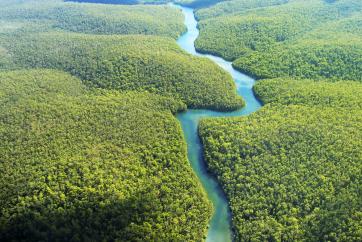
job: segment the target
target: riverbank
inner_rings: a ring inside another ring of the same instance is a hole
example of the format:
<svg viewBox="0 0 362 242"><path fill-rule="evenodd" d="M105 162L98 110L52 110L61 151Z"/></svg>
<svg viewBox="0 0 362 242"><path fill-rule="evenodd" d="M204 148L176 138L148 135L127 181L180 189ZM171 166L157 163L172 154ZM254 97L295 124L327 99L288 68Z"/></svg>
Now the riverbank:
<svg viewBox="0 0 362 242"><path fill-rule="evenodd" d="M176 7L180 8L185 16L185 24L187 28L187 32L180 37L177 42L179 46L189 53L196 56L205 57L213 61L230 74L233 78L237 88L237 92L244 100L246 104L244 108L231 112L218 112L207 110L192 109L178 114L177 117L181 123L188 149L188 158L194 171L204 188L214 208L214 213L209 224L209 228L206 241L214 242L221 241L232 241L232 237L231 214L229 208L227 199L222 189L215 176L209 173L203 156L204 152L198 133L198 127L200 119L204 118L221 117L244 116L256 111L261 107L261 104L255 96L253 92L253 87L255 83L254 79L234 69L231 63L219 57L208 54L203 54L196 51L194 43L198 36L199 32L196 19L192 8L175 5Z"/></svg>

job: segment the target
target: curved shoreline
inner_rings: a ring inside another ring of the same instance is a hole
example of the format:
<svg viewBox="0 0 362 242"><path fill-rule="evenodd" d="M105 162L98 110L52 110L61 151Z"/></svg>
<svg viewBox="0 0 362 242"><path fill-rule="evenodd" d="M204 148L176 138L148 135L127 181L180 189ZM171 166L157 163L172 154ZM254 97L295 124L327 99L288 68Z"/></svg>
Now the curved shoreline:
<svg viewBox="0 0 362 242"><path fill-rule="evenodd" d="M236 85L238 95L242 96L246 104L242 109L230 112L220 112L202 109L192 109L177 114L177 118L180 122L188 148L188 158L193 169L200 181L206 193L214 208L214 212L210 221L206 241L215 242L227 242L233 240L232 236L231 213L229 206L228 201L224 192L216 177L208 171L207 165L204 160L203 146L198 133L198 126L200 118L221 117L227 117L244 116L256 111L262 106L260 102L254 94L253 89L255 81L256 80L234 69L232 62L226 61L220 57L209 54L204 54L197 51L194 44L200 32L197 27L198 23L194 14L194 9L178 5L173 5L182 10L185 17L185 23L187 30L177 41L178 45L183 49L189 53L196 56L209 58L226 71L233 77Z"/></svg>

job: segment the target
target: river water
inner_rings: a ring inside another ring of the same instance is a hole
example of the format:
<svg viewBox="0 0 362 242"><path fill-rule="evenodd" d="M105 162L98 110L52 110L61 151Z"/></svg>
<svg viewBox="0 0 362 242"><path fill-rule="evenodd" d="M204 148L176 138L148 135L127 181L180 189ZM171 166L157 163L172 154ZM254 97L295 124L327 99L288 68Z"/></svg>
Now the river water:
<svg viewBox="0 0 362 242"><path fill-rule="evenodd" d="M187 32L180 37L177 42L179 46L189 53L197 56L209 58L229 73L234 79L237 89L238 94L243 97L246 103L245 107L239 110L232 112L217 112L209 110L190 110L178 114L177 117L181 124L187 144L188 150L188 158L194 171L200 180L214 208L214 213L209 223L209 227L206 241L211 242L225 242L232 241L231 219L231 215L226 197L220 185L214 176L208 173L206 165L203 156L203 150L198 133L198 123L201 118L218 117L245 116L257 110L261 107L261 103L256 98L252 90L255 80L248 76L237 71L232 67L232 63L225 60L219 57L211 55L198 53L195 49L194 43L200 33L197 27L197 22L195 18L193 9L176 5L180 8L185 16L185 24L187 27Z"/></svg>

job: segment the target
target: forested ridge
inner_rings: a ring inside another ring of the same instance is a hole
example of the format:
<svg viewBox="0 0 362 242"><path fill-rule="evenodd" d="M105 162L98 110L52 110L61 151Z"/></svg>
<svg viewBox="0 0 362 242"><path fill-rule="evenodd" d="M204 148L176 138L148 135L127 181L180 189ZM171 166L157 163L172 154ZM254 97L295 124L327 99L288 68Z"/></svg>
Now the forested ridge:
<svg viewBox="0 0 362 242"><path fill-rule="evenodd" d="M117 4L131 5L138 4L163 4L170 3L181 4L179 5L195 8L200 8L207 7L219 2L223 1L225 0L76 0L74 2L96 3Z"/></svg>
<svg viewBox="0 0 362 242"><path fill-rule="evenodd" d="M220 55L233 61L234 67L260 80L253 87L255 94L265 106L260 110L248 117L236 118L203 119L199 127L199 134L205 149L204 153L208 168L218 178L228 198L233 217L232 222L235 231L236 241L361 241L361 214L362 208L361 185L362 157L361 148L362 122L361 118L362 68L361 2L350 0L335 1L331 3L320 1L261 1L233 0L220 3L208 8L199 10L195 13L199 19L200 37L195 44L200 51Z"/></svg>
<svg viewBox="0 0 362 242"><path fill-rule="evenodd" d="M206 8L200 9L196 11L196 17L201 20L214 17L231 14L237 13L243 11L249 10L249 9L265 7L277 5L284 4L288 2L288 0L230 0L228 1L220 1L220 3L214 5L208 8Z"/></svg>
<svg viewBox="0 0 362 242"><path fill-rule="evenodd" d="M233 110L243 106L243 101L236 95L235 86L230 76L209 60L194 57L182 51L173 40L185 30L182 13L175 8L164 6L137 5L133 6L92 4L65 3L61 1L55 1L45 2L41 0L34 0L29 2L20 1L7 5L0 10L0 18L4 24L0 29L0 70L27 68L54 68L66 71L82 79L87 85L103 88L121 90L136 90L147 91L168 96L173 96L183 101L191 108L209 108L217 110ZM145 18L139 22L137 18Z"/></svg>
<svg viewBox="0 0 362 242"><path fill-rule="evenodd" d="M141 36L89 35L54 32L27 35L23 33L14 35L10 34L0 42L10 57L9 62L20 68L54 68L66 71L82 79L88 86L119 90L144 90L168 96L173 96L185 102L189 107L208 108L222 110L231 110L243 106L241 98L237 96L232 78L226 73L209 60L191 56L182 51L172 39L150 36ZM7 69L8 65L4 65L1 69Z"/></svg>
<svg viewBox="0 0 362 242"><path fill-rule="evenodd" d="M362 46L360 29L362 2L357 0L342 0L329 3L319 0L270 1L264 0L259 1L233 0L220 3L210 8L198 10L196 13L199 19L200 37L195 43L198 50L219 55L230 60L235 60L234 64L236 68L257 78L293 77L317 79L330 79L361 80L362 72L361 66Z"/></svg>
<svg viewBox="0 0 362 242"><path fill-rule="evenodd" d="M137 5L131 6L119 5L85 4L80 4L55 0L48 1L38 0L33 0L29 1L18 1L18 4L9 4L0 9L0 19L5 20L30 22L28 21L48 21L49 27L68 31L93 34L140 34L166 36L176 39L181 33L185 31L185 27L183 24L183 16L181 12L168 6L149 6Z"/></svg>
<svg viewBox="0 0 362 242"><path fill-rule="evenodd" d="M200 133L205 149L205 158L210 170L217 175L227 195L233 215L232 221L236 232L236 241L359 241L361 237L361 209L362 139L362 114L360 109L333 108L316 106L276 105L267 105L259 111L246 118L210 119L203 120L200 125Z"/></svg>
<svg viewBox="0 0 362 242"><path fill-rule="evenodd" d="M224 110L235 109L242 106L243 102L236 94L236 87L229 75L210 61L187 54L176 45L175 40L185 29L181 12L168 6L124 6L66 3L59 1L14 1L0 0L0 110L0 168L2 172L0 178L0 241L203 241L207 230L207 225L212 213L212 207L187 160L185 143L180 126L174 115L188 107L201 107Z"/></svg>
<svg viewBox="0 0 362 242"><path fill-rule="evenodd" d="M317 106L321 108L326 107L338 107L348 109L362 109L362 84L354 81L339 81L335 82L325 81L301 80L296 80L281 78L275 79L260 80L254 87L254 92L263 103L268 104L267 103L288 105L292 104L296 105Z"/></svg>
<svg viewBox="0 0 362 242"><path fill-rule="evenodd" d="M25 70L27 71L0 72L0 135L1 139L0 146L1 191L0 196L0 241L61 241L112 241L116 240L131 241L197 241L202 239L211 212L211 208L186 159L186 149L180 126L172 114L185 108L185 105L172 99L145 93L125 93L102 91L90 91L82 85L80 80L62 72L49 70Z"/></svg>
<svg viewBox="0 0 362 242"><path fill-rule="evenodd" d="M362 141L362 20L362 2L358 0L120 0L101 1L83 0L77 2L58 0L0 0L0 241L204 241L212 213L212 206L188 161L186 145L180 125L174 115L189 108L202 108L223 111L232 111L246 105L236 92L236 87L230 75L208 59L192 56L181 49L174 41L186 31L181 10L164 3L175 3L194 8L199 23L200 35L196 42L197 51L219 55L233 62L234 67L260 80L254 87L254 93L265 106L249 117L202 119L198 130L204 149L204 155L209 171L215 175L225 192L231 209L235 241L360 241L362 237Z"/></svg>
<svg viewBox="0 0 362 242"><path fill-rule="evenodd" d="M313 40L289 46L287 49L282 47L276 48L273 52L265 54L256 53L256 52L248 54L238 59L234 63L235 67L258 78L293 77L314 79L345 80L354 80L361 81L362 71L362 51L361 38L351 37L359 42L342 43L338 46L328 45L327 41Z"/></svg>
<svg viewBox="0 0 362 242"><path fill-rule="evenodd" d="M228 197L233 216L232 221L235 231L236 241L264 240L273 241L358 241L362 238L361 227L361 218L362 146L362 118L361 106L362 83L354 81L311 80L284 78L260 80L254 87L255 94L265 105L262 109L247 117L237 118L205 119L200 123L199 132L205 151L204 155L209 170L216 175Z"/></svg>

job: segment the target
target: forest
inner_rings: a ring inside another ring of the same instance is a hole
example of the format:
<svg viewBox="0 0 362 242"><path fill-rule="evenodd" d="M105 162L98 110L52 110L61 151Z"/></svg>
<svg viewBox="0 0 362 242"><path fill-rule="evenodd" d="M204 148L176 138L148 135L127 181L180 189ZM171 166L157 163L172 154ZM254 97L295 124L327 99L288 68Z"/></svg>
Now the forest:
<svg viewBox="0 0 362 242"><path fill-rule="evenodd" d="M233 0L220 3L210 8L198 10L196 13L199 19L200 36L196 43L196 48L202 52L216 54L233 61L236 68L259 79L281 77L292 77L318 79L330 79L361 80L362 74L362 49L361 34L362 2L358 0L341 0L330 4L320 0L269 1L263 0L257 1L239 0Z"/></svg>
<svg viewBox="0 0 362 242"><path fill-rule="evenodd" d="M174 41L185 29L181 12L168 6L120 6L66 3L59 1L14 1L0 0L0 141L0 192L0 241L204 241L212 211L212 207L205 194L187 159L186 145L180 125L174 115L188 107L204 107L223 110L235 109L243 105L231 77L209 60L194 57L181 50Z"/></svg>
<svg viewBox="0 0 362 242"><path fill-rule="evenodd" d="M278 77L280 78L259 80L254 87L255 94L265 106L260 110L248 117L208 119L201 120L199 132L205 150L204 153L208 168L220 181L228 198L233 216L232 221L235 231L236 241L358 241L362 238L361 227L361 218L362 144L362 83L357 81L309 80Z"/></svg>
<svg viewBox="0 0 362 242"><path fill-rule="evenodd" d="M354 81L340 81L334 82L326 81L298 80L278 78L276 79L267 79L259 81L254 87L254 92L264 104L279 104L288 105L292 104L297 105L328 107L338 107L348 109L357 109L362 110L362 84Z"/></svg>
<svg viewBox="0 0 362 242"><path fill-rule="evenodd" d="M199 130L205 150L205 158L210 171L216 175L227 195L233 216L232 220L235 231L236 241L359 241L361 237L362 204L361 199L362 161L362 109L349 109L337 107L336 103L331 106L294 105L292 100L290 105L273 104L265 106L259 111L245 118L202 119Z"/></svg>
<svg viewBox="0 0 362 242"><path fill-rule="evenodd" d="M230 76L212 62L208 60L191 56L182 51L173 40L185 30L182 13L175 8L164 6L134 5L136 6L66 3L56 0L43 4L43 0L35 0L35 2L22 2L5 7L0 10L0 18L5 24L0 29L0 69L7 70L26 68L53 68L63 70L77 76L88 86L119 90L138 90L151 92L180 99L192 108L208 108L218 110L234 110L243 106L243 102L236 92L236 88Z"/></svg>
<svg viewBox="0 0 362 242"><path fill-rule="evenodd" d="M148 6L140 5L128 6L122 5L88 4L65 3L58 0L32 0L28 1L18 1L18 4L9 4L0 9L0 20L22 21L27 23L32 22L42 22L47 21L50 28L82 33L95 34L140 34L166 36L176 39L181 33L185 31L185 27L183 24L183 17L182 13L170 7L164 6Z"/></svg>
<svg viewBox="0 0 362 242"><path fill-rule="evenodd" d="M331 2L315 1L262 1L232 0L219 3L209 8L197 10L196 15L199 20L200 36L195 45L201 52L216 54L233 61L234 67L260 80L253 86L254 93L265 106L260 110L248 117L234 118L202 119L198 131L204 147L204 155L209 171L215 175L224 189L233 215L232 220L236 241L360 241L362 237L361 229L362 133L362 83L361 1L343 0Z"/></svg>
<svg viewBox="0 0 362 242"><path fill-rule="evenodd" d="M196 16L197 18L202 20L207 18L211 18L220 16L232 14L251 9L272 6L277 5L284 4L288 2L288 0L230 0L226 1L219 1L219 3L209 7L210 8L203 8L196 11Z"/></svg>
<svg viewBox="0 0 362 242"><path fill-rule="evenodd" d="M186 148L179 123L172 114L186 108L184 104L173 99L142 92L121 92L98 90L88 90L78 79L60 71L38 69L34 70L0 72L0 138L0 168L2 172L0 179L0 241L143 241L200 241L205 233L206 225L211 213L211 207L188 163L186 156Z"/></svg>
<svg viewBox="0 0 362 242"><path fill-rule="evenodd" d="M117 4L131 5L138 4L163 4L170 3L181 4L181 5L190 7L195 8L201 8L210 6L214 4L226 0L76 0L74 2L96 3Z"/></svg>
<svg viewBox="0 0 362 242"><path fill-rule="evenodd" d="M233 110L244 105L241 99L236 93L236 87L231 77L209 60L194 57L182 51L172 39L150 36L139 36L129 35L125 36L105 35L89 35L53 32L27 35L21 32L21 38L18 34L5 36L0 42L10 57L12 64L21 68L54 68L66 71L82 79L88 86L118 90L138 90L147 91L177 98L185 102L189 107L208 108L219 110ZM7 64L1 69L8 69Z"/></svg>
<svg viewBox="0 0 362 242"><path fill-rule="evenodd" d="M213 212L211 201L187 158L187 138L175 114L191 109L208 109L220 111L234 111L248 105L236 91L237 87L231 75L209 59L194 56L181 49L175 41L186 31L183 13L169 2L194 8L200 34L195 43L198 52L215 54L233 62L234 67L258 80L253 88L254 94L264 106L250 116L229 118L205 118L200 121L198 132L202 145L199 152L207 167L221 185L231 210L231 220L235 241L361 241L362 235L362 30L362 2L358 0L82 0L73 1L52 0L0 0L0 241L205 241Z"/></svg>

